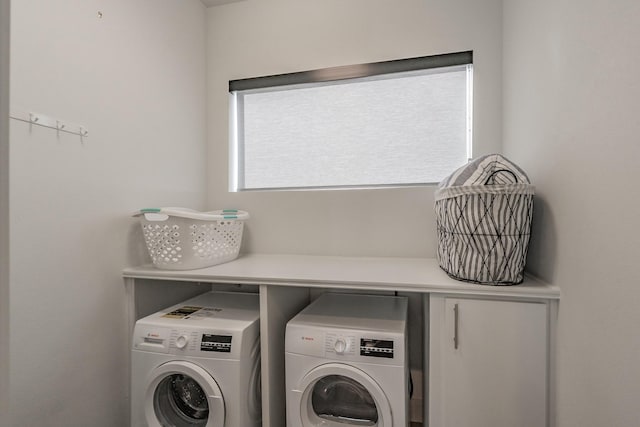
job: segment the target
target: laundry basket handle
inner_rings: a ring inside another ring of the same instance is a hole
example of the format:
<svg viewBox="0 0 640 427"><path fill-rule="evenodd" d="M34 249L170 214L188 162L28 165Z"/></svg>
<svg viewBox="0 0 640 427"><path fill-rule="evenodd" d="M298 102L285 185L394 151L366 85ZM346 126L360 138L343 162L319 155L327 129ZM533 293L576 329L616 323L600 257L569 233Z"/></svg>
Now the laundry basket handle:
<svg viewBox="0 0 640 427"><path fill-rule="evenodd" d="M502 174L502 175L506 174L511 176L513 181L509 183L518 183L518 178L516 174L512 171L508 169L500 169L491 173L485 182L485 185L490 185L495 184L495 180L498 175Z"/></svg>
<svg viewBox="0 0 640 427"><path fill-rule="evenodd" d="M147 219L152 218L157 221L165 220L170 216L208 221L217 220L245 220L249 218L249 214L245 211L234 209L228 209L205 212L201 212L186 208L172 207L168 207L166 208L145 208L133 214L133 216L139 216L144 215Z"/></svg>

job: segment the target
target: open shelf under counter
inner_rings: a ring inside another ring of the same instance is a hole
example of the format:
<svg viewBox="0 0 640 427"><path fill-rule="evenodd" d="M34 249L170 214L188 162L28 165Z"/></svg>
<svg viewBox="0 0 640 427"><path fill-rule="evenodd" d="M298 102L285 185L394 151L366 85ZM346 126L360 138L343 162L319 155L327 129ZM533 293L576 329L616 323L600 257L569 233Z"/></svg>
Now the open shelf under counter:
<svg viewBox="0 0 640 427"><path fill-rule="evenodd" d="M438 265L437 260L430 258L356 257L302 255L243 254L234 261L196 270L160 270L151 265L128 268L123 271L124 278L220 283L337 288L369 290L384 290L427 293L440 293L503 297L554 299L560 299L560 291L558 287L544 283L532 277L526 277L522 284L511 286L489 286L463 282L450 278Z"/></svg>

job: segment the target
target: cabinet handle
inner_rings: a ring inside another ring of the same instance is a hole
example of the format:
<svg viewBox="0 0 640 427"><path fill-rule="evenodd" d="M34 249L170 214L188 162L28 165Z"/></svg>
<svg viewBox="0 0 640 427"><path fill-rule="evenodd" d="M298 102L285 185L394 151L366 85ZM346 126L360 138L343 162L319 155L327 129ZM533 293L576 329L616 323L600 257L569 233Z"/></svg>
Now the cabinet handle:
<svg viewBox="0 0 640 427"><path fill-rule="evenodd" d="M453 308L454 312L454 335L453 339L454 343L454 349L458 349L459 345L458 329L459 325L459 304L456 303Z"/></svg>

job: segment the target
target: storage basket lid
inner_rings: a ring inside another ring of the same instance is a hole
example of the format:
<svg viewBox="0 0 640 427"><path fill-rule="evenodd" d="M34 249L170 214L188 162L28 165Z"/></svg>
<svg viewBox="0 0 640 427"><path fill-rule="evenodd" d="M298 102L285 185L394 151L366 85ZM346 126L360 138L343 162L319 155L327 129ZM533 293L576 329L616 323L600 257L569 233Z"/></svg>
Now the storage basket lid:
<svg viewBox="0 0 640 427"><path fill-rule="evenodd" d="M526 173L517 165L500 154L489 154L478 158L461 167L439 183L435 196L436 201L464 194L493 194L534 194L535 190Z"/></svg>

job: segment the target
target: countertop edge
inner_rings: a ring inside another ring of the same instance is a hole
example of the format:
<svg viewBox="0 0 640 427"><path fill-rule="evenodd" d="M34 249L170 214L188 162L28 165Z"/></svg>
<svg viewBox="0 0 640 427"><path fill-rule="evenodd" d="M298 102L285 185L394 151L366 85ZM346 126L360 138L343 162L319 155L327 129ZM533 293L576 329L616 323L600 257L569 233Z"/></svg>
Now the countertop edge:
<svg viewBox="0 0 640 427"><path fill-rule="evenodd" d="M504 297L514 297L532 299L560 299L561 293L559 287L545 283L536 277L526 276L523 284L503 286L482 285L458 281L449 277L438 265L434 258L355 257L302 255L257 254L245 254L233 261L197 270L165 270L159 269L150 264L123 269L123 278L138 279L169 280L195 282L234 283L254 285L265 285L334 288L346 288L366 290L383 290L428 293Z"/></svg>

